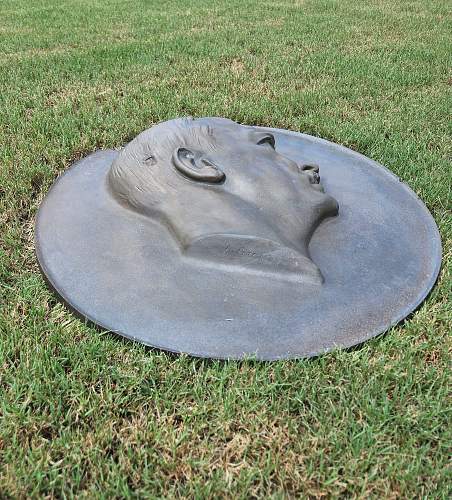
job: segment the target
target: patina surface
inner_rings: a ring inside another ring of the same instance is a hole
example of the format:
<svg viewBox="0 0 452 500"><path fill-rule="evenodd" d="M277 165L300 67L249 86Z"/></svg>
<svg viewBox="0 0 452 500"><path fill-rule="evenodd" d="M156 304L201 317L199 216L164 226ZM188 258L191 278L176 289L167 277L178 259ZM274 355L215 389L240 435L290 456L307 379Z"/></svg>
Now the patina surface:
<svg viewBox="0 0 452 500"><path fill-rule="evenodd" d="M78 162L57 180L42 204L36 221L36 246L39 263L51 286L69 306L82 316L107 329L150 346L207 357L274 359L311 356L339 347L350 347L382 332L405 317L420 304L436 281L441 259L441 246L437 228L429 212L415 194L384 167L346 148L306 135L281 130L242 126L228 120L211 118L198 120L184 119L163 123L141 134L121 151L100 151Z"/></svg>
<svg viewBox="0 0 452 500"><path fill-rule="evenodd" d="M127 145L113 162L108 177L109 191L118 202L160 224L173 236L181 251L181 257L194 257L202 263L214 263L219 266L240 268L241 272L261 274L303 282L323 283L322 273L310 259L308 247L311 236L323 219L338 214L338 204L321 186L318 165L299 163L275 148L275 136L270 132L244 126L223 118L185 118L163 122L145 131Z"/></svg>

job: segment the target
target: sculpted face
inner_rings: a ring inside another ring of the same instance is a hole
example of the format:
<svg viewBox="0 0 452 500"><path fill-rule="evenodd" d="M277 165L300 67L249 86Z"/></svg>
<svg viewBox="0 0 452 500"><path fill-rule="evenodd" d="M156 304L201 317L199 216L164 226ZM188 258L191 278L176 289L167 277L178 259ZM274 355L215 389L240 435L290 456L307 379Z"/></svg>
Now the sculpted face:
<svg viewBox="0 0 452 500"><path fill-rule="evenodd" d="M308 243L315 229L325 217L337 215L338 203L324 191L320 183L319 170L315 165L301 165L279 153L272 134L220 118L179 119L159 124L144 132L126 146L112 165L109 175L109 186L113 195L121 202L166 226L178 243L183 255L221 266L246 272L261 273L298 281L322 282L321 272L309 258Z"/></svg>

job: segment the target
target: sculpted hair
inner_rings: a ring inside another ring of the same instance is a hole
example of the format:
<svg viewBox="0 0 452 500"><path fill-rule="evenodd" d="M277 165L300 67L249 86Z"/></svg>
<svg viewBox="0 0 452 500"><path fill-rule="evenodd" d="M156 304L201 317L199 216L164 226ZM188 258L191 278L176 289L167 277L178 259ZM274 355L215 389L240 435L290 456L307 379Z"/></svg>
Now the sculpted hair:
<svg viewBox="0 0 452 500"><path fill-rule="evenodd" d="M108 182L110 190L119 201L127 204L139 211L153 212L155 216L160 211L160 207L167 197L176 196L180 179L173 166L171 158L175 150L182 147L198 149L206 152L215 150L218 145L215 139L213 128L206 123L204 119L182 118L160 123L141 133L124 148L113 163L108 174Z"/></svg>

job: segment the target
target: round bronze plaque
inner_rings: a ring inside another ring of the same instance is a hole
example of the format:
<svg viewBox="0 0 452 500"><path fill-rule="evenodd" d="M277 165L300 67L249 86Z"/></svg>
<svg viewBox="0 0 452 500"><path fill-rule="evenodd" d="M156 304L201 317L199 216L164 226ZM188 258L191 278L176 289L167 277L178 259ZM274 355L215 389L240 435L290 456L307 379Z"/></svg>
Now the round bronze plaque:
<svg viewBox="0 0 452 500"><path fill-rule="evenodd" d="M74 164L55 182L39 209L36 222L36 251L40 266L51 287L77 313L105 329L153 347L205 357L238 359L248 357L266 360L314 356L336 348L353 346L381 333L402 320L422 302L436 281L441 261L441 244L437 227L428 210L412 190L383 166L349 149L312 136L282 130L238 125L223 119L175 120L146 131L121 151L99 151Z"/></svg>

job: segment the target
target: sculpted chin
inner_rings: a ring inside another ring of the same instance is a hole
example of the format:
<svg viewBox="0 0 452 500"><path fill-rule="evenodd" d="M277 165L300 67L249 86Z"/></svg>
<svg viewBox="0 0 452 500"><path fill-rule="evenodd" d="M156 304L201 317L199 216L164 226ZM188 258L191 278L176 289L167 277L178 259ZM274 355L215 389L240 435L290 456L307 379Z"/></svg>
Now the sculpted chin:
<svg viewBox="0 0 452 500"><path fill-rule="evenodd" d="M310 258L308 250L309 241L316 228L324 218L337 215L338 205L335 199L325 193L319 181L318 167L298 164L278 152L273 134L240 125L230 120L221 118L185 118L172 120L158 124L140 134L123 149L112 165L108 175L108 183L112 194L119 201L165 226L177 242L183 255L232 270L280 277L299 282L322 283L323 279L320 271Z"/></svg>

